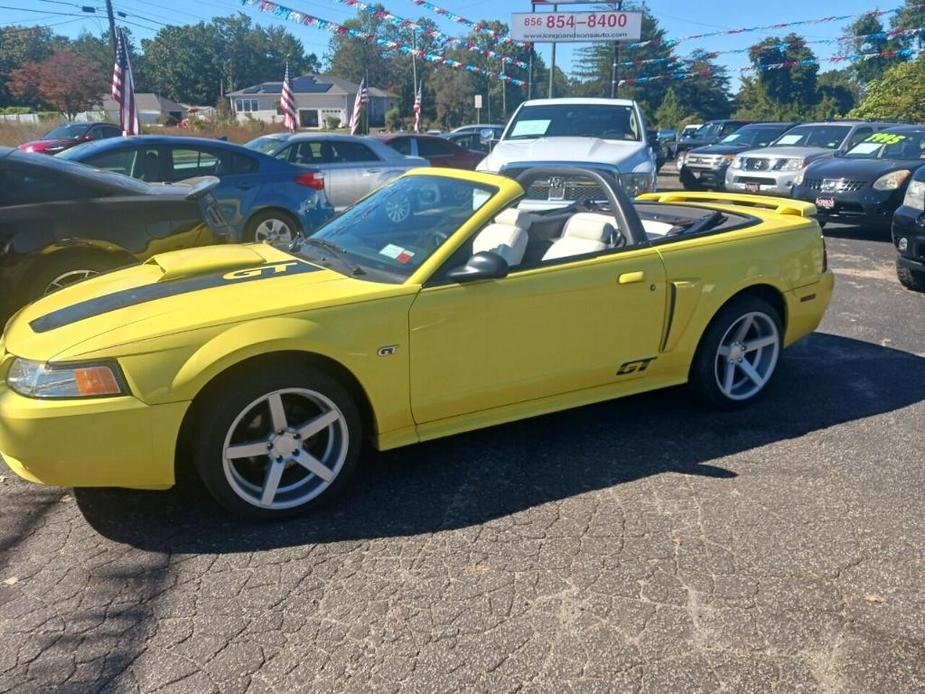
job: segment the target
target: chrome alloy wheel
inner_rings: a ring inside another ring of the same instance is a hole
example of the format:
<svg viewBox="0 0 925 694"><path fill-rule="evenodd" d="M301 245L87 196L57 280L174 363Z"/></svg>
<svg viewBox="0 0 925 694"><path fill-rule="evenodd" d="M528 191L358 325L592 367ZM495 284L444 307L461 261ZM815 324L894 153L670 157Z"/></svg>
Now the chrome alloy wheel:
<svg viewBox="0 0 925 694"><path fill-rule="evenodd" d="M721 391L727 398L737 401L745 400L757 394L767 383L773 374L780 353L780 335L776 322L767 314L760 312L750 312L742 316L731 325L720 342L715 361L715 374L717 383Z"/></svg>
<svg viewBox="0 0 925 694"><path fill-rule="evenodd" d="M293 235L292 231L287 223L281 219L273 218L268 218L261 222L254 231L254 240L257 242L266 242L271 244L284 243L291 243L293 239Z"/></svg>
<svg viewBox="0 0 925 694"><path fill-rule="evenodd" d="M402 194L395 196L391 196L384 204L385 213L388 219L394 223L400 223L406 220L410 216L411 208L411 200L407 195Z"/></svg>
<svg viewBox="0 0 925 694"><path fill-rule="evenodd" d="M349 435L345 416L332 400L317 391L300 388L289 388L274 391L253 401L235 418L226 435L223 447L223 467L226 480L237 495L249 504L263 509L282 510L299 506L318 496L329 487L343 467L348 451Z"/></svg>
<svg viewBox="0 0 925 694"><path fill-rule="evenodd" d="M43 295L47 295L51 293L95 276L101 274L97 271L93 270L73 270L64 273L52 280L44 290Z"/></svg>

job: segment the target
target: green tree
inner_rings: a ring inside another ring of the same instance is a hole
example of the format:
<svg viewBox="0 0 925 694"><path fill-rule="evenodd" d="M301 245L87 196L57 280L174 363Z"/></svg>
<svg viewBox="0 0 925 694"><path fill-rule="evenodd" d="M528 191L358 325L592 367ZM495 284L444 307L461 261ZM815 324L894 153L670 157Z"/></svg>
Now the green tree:
<svg viewBox="0 0 925 694"><path fill-rule="evenodd" d="M656 111L655 115L657 127L662 128L676 128L679 123L688 115L683 109L679 99L678 99L674 88L669 88L664 98Z"/></svg>
<svg viewBox="0 0 925 694"><path fill-rule="evenodd" d="M819 102L815 107L813 117L820 120L828 120L846 115L857 104L859 96L859 90L848 69L832 70L819 74L817 79Z"/></svg>
<svg viewBox="0 0 925 694"><path fill-rule="evenodd" d="M891 28L899 30L919 30L912 35L899 38L900 43L905 47L925 48L925 30L921 29L925 24L925 7L920 0L905 0L905 4L900 11L894 14L891 20Z"/></svg>
<svg viewBox="0 0 925 694"><path fill-rule="evenodd" d="M0 107L7 106L13 103L13 97L9 90L10 72L28 63L37 63L49 57L52 53L55 47L54 37L50 29L43 27L27 27L14 25L9 27L0 27Z"/></svg>
<svg viewBox="0 0 925 694"><path fill-rule="evenodd" d="M887 70L882 78L869 84L861 101L856 108L852 110L850 116L864 118L903 121L917 123L925 121L925 54L914 61L897 64Z"/></svg>
<svg viewBox="0 0 925 694"><path fill-rule="evenodd" d="M902 48L902 43L894 39L888 39L885 34L883 25L879 17L867 14L861 17L846 27L843 33L844 42L841 51L856 54L871 54L897 50ZM881 77L887 68L904 59L900 57L878 57L855 61L851 66L851 74L857 82L863 85Z"/></svg>
<svg viewBox="0 0 925 694"><path fill-rule="evenodd" d="M749 54L756 71L755 77L744 80L737 98L736 116L757 120L799 120L808 116L819 102L817 77L819 68L814 55L800 36L792 33L782 38L768 37L751 48ZM788 67L774 67L786 63L795 63Z"/></svg>
<svg viewBox="0 0 925 694"><path fill-rule="evenodd" d="M435 91L436 112L437 120L442 126L447 127L465 122L473 111L474 96L476 92L471 73L455 70L446 70L436 82Z"/></svg>

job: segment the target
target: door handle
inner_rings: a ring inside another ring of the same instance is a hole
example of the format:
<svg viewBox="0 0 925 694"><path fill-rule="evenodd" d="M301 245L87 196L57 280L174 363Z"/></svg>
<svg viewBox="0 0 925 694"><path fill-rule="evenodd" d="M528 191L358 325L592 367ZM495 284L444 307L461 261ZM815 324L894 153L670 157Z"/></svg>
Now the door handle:
<svg viewBox="0 0 925 694"><path fill-rule="evenodd" d="M643 271L635 271L633 272L628 272L620 274L618 278L618 283L621 285L643 282L645 275Z"/></svg>
<svg viewBox="0 0 925 694"><path fill-rule="evenodd" d="M363 173L368 174L374 174L378 173L378 170L376 169L368 169Z"/></svg>

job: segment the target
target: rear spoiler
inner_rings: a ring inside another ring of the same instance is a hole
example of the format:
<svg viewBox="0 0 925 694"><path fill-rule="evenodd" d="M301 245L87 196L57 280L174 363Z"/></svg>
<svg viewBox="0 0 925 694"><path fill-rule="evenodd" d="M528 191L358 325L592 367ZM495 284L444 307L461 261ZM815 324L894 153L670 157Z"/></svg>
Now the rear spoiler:
<svg viewBox="0 0 925 694"><path fill-rule="evenodd" d="M815 217L817 211L814 204L797 200L783 198L737 193L680 191L670 191L670 192L650 193L638 196L636 200L646 200L664 203L713 203L762 209L772 211L777 214L804 217Z"/></svg>
<svg viewBox="0 0 925 694"><path fill-rule="evenodd" d="M203 176L188 179L183 181L179 185L191 187L189 191L185 193L186 200L198 200L214 189L220 182L219 178L212 176Z"/></svg>

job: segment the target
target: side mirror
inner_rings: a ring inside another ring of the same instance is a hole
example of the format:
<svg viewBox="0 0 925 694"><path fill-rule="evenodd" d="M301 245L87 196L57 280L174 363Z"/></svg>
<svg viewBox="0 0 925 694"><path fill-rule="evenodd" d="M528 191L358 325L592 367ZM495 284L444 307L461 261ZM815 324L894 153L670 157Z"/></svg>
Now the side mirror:
<svg viewBox="0 0 925 694"><path fill-rule="evenodd" d="M448 271L447 278L452 281L461 283L480 280L504 278L509 272L510 268L506 260L497 253L489 252L480 252L473 255L466 264Z"/></svg>
<svg viewBox="0 0 925 694"><path fill-rule="evenodd" d="M648 133L648 143L651 147L656 148L660 147L660 141L659 137L657 133Z"/></svg>

